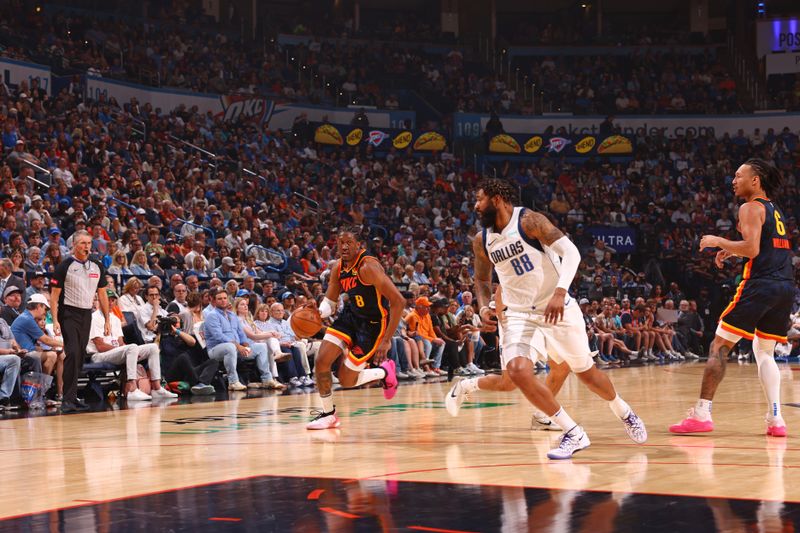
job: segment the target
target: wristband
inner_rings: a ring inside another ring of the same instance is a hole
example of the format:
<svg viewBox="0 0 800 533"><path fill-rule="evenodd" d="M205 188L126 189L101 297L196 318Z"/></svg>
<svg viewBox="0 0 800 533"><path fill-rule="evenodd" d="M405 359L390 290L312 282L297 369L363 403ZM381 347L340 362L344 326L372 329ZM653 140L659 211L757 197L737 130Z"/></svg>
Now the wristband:
<svg viewBox="0 0 800 533"><path fill-rule="evenodd" d="M179 334L183 331L179 328L176 328L176 333Z"/></svg>

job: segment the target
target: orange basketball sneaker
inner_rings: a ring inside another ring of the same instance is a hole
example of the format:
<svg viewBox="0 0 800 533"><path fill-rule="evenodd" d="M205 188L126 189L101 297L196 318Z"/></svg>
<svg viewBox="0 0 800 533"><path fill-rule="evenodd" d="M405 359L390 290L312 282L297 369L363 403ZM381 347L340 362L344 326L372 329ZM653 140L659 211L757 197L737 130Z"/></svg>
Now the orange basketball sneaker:
<svg viewBox="0 0 800 533"><path fill-rule="evenodd" d="M669 431L672 433L681 434L693 433L712 432L714 428L713 422L709 416L707 419L700 418L696 413L695 408L690 408L688 412L687 418L680 422L669 427Z"/></svg>

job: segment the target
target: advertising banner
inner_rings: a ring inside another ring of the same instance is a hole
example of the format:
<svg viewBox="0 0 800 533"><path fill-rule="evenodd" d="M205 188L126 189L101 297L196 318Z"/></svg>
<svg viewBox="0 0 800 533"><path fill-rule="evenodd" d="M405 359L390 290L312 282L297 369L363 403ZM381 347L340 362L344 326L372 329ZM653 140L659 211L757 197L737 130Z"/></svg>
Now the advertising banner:
<svg viewBox="0 0 800 533"><path fill-rule="evenodd" d="M17 85L22 81L26 81L30 87L31 80L36 79L39 81L39 85L48 95L52 95L51 71L49 67L33 63L29 63L7 58L0 58L0 71L6 84Z"/></svg>
<svg viewBox="0 0 800 533"><path fill-rule="evenodd" d="M386 151L392 148L405 151L410 145L415 152L438 152L446 149L447 143L445 136L438 132L422 132L400 129L378 129L336 125L327 123L317 125L314 137L315 142L330 146L357 146L365 143L379 151Z"/></svg>
<svg viewBox="0 0 800 533"><path fill-rule="evenodd" d="M114 97L121 106L136 98L140 104L148 103L165 113L182 105L190 109L195 106L201 114L210 112L216 116L221 116L227 121L236 121L243 118L254 119L260 124L273 129L291 129L296 118L304 113L310 122L321 122L325 120L333 124L348 125L360 109L336 108L280 101L255 94L242 94L220 95L197 93L175 89L156 88L93 76L86 75L87 97L93 100ZM387 129L415 128L416 114L412 111L391 111L364 109L364 113L372 127Z"/></svg>
<svg viewBox="0 0 800 533"><path fill-rule="evenodd" d="M500 134L489 139L488 148L488 153L528 156L542 155L546 153L554 155L563 155L572 157L579 156L589 157L599 155L617 156L633 154L634 144L632 137L613 135L602 138L592 135L567 137L537 134L518 135Z"/></svg>
<svg viewBox="0 0 800 533"><path fill-rule="evenodd" d="M628 253L635 252L636 248L636 232L633 228L627 227L601 226L589 226L588 233L592 235L594 239L600 239L608 246L620 253Z"/></svg>
<svg viewBox="0 0 800 533"><path fill-rule="evenodd" d="M755 128L760 128L763 133L772 127L777 133L787 126L794 131L800 130L800 113L776 113L721 115L654 115L638 116L619 115L614 117L614 124L622 129L622 134L626 136L635 136L638 130L642 130L649 135L663 134L670 138L690 133L694 135L709 134L719 137L726 133L734 137L741 128L746 134L752 134ZM527 116L511 115L499 117L505 133L512 135L546 131L549 127L558 132L560 128L564 128L563 137L570 138L588 135L599 135L599 125L607 118L603 116L578 116L568 115L546 116ZM489 114L457 113L454 116L454 139L481 137L490 118Z"/></svg>
<svg viewBox="0 0 800 533"><path fill-rule="evenodd" d="M800 53L785 53L783 54L770 54L766 56L766 72L768 76L774 74L796 73L800 72Z"/></svg>
<svg viewBox="0 0 800 533"><path fill-rule="evenodd" d="M800 18L795 17L789 18L757 21L757 54L759 58L774 52L783 52L800 51Z"/></svg>

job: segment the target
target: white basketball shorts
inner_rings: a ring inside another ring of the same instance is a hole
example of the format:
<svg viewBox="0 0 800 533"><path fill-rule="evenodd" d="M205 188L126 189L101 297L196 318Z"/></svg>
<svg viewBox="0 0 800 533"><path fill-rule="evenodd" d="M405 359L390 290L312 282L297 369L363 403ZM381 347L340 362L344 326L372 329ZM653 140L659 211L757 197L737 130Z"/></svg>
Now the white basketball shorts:
<svg viewBox="0 0 800 533"><path fill-rule="evenodd" d="M506 368L507 362L516 357L525 357L535 362L540 359L543 363L548 357L557 363L566 362L574 373L581 373L590 369L594 363L589 346L582 313L577 305L566 306L563 319L556 324L546 322L543 314L509 311L504 312L504 319L500 325L501 359L502 370Z"/></svg>

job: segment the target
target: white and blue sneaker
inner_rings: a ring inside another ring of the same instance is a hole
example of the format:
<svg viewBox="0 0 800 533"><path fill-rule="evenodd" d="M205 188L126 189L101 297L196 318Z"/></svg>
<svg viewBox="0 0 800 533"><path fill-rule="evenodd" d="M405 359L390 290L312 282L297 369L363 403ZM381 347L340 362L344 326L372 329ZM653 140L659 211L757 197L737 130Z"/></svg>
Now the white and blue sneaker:
<svg viewBox="0 0 800 533"><path fill-rule="evenodd" d="M645 425L641 419L631 410L628 416L622 419L626 432L631 440L638 444L642 444L647 441L648 435Z"/></svg>
<svg viewBox="0 0 800 533"><path fill-rule="evenodd" d="M532 416L531 425L531 430L543 430L560 431L560 429L557 425L553 423L547 415L541 411L535 410Z"/></svg>
<svg viewBox="0 0 800 533"><path fill-rule="evenodd" d="M449 414L454 417L458 416L460 408L464 401L469 397L463 386L463 380L458 380L451 388L445 398L445 406Z"/></svg>
<svg viewBox="0 0 800 533"><path fill-rule="evenodd" d="M550 459L559 460L570 459L573 454L590 446L591 442L582 427L578 425L562 435L558 447L549 451L546 456Z"/></svg>

